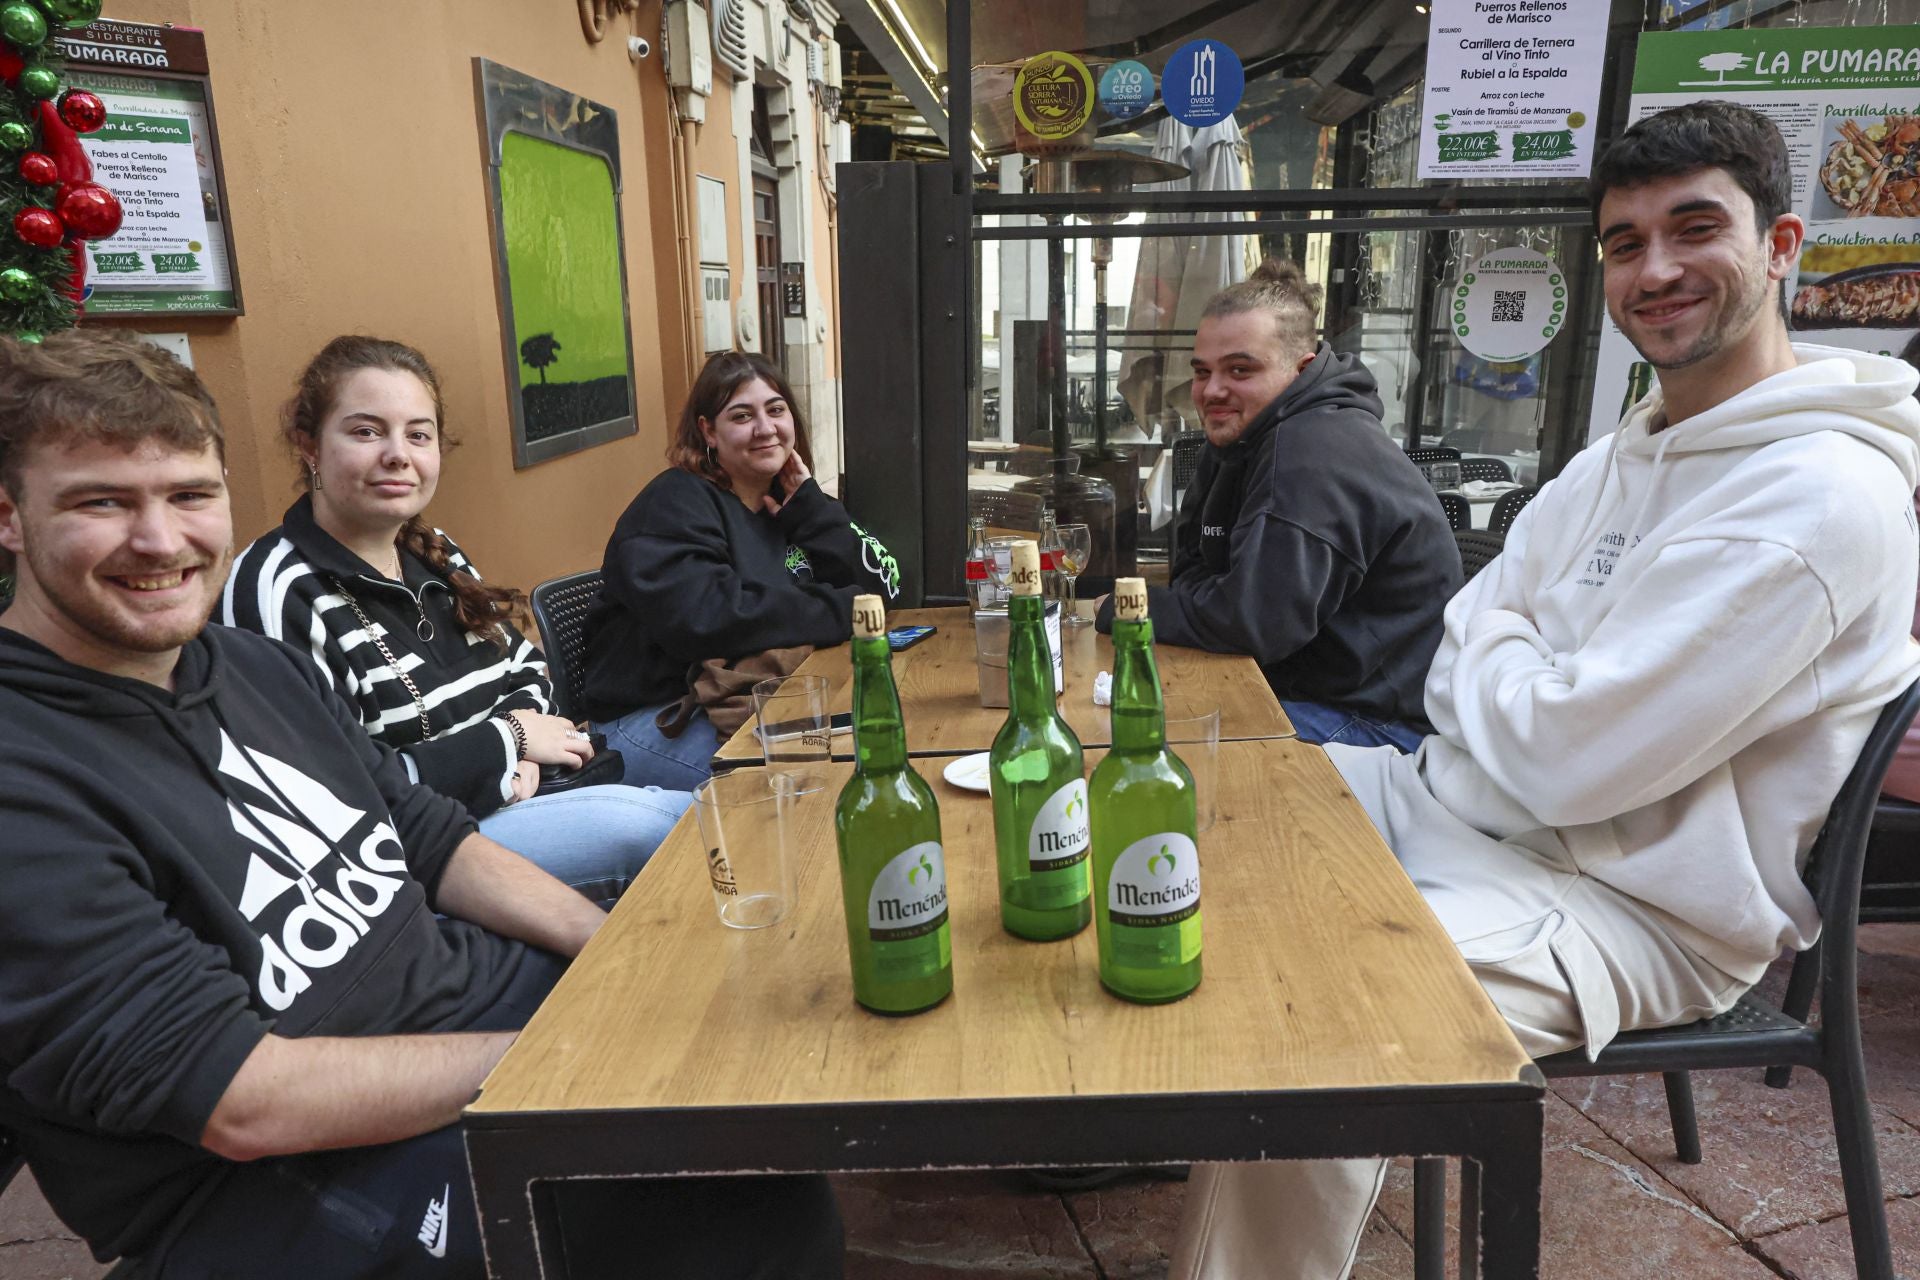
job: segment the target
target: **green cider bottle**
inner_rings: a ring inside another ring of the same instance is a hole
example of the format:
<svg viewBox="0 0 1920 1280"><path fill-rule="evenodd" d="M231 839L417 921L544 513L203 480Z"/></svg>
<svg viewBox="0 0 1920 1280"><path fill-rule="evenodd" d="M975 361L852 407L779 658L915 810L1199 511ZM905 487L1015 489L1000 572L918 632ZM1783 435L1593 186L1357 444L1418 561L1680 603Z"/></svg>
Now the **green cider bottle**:
<svg viewBox="0 0 1920 1280"><path fill-rule="evenodd" d="M1194 780L1186 765L1166 747L1164 710L1154 657L1144 580L1137 578L1117 579L1114 589L1112 747L1093 772L1091 785L1093 868L1100 975L1103 986L1121 998L1145 1004L1176 1000L1192 992L1202 980L1202 929Z"/></svg>
<svg viewBox="0 0 1920 1280"><path fill-rule="evenodd" d="M855 771L837 799L835 821L854 993L859 1004L884 1015L909 1014L931 1008L952 991L952 957L947 884L937 800L927 783L909 766L900 704L892 673L884 606L877 594L856 597L852 640Z"/></svg>
<svg viewBox="0 0 1920 1280"><path fill-rule="evenodd" d="M988 772L993 806L1002 921L1007 932L1029 940L1052 940L1075 935L1088 924L1092 911L1088 856L1091 841L1082 745L1057 711L1051 652L1046 634L1041 560L1034 541L1014 543L1011 554L1008 651L1008 716L990 748Z"/></svg>

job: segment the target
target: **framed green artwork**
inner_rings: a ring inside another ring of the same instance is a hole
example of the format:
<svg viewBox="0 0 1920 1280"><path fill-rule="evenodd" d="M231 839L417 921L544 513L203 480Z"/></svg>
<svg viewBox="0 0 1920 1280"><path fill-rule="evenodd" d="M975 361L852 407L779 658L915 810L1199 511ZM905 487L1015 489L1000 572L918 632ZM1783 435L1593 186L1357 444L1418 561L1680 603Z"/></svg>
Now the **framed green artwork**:
<svg viewBox="0 0 1920 1280"><path fill-rule="evenodd" d="M516 468L635 433L634 377L619 196L621 189L616 113L606 107L483 58L475 58L476 86L485 134L497 283Z"/></svg>

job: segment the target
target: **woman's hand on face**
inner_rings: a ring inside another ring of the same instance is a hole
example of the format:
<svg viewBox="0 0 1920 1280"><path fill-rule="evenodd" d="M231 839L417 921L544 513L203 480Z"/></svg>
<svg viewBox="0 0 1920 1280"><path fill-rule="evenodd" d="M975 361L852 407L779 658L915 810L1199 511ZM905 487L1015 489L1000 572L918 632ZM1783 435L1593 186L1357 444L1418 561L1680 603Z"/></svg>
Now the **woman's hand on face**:
<svg viewBox="0 0 1920 1280"><path fill-rule="evenodd" d="M509 712L526 734L527 752L524 763L559 765L570 770L578 769L592 757L593 750L587 735L579 731L573 723L561 717L524 710Z"/></svg>
<svg viewBox="0 0 1920 1280"><path fill-rule="evenodd" d="M783 497L777 501L771 493L762 499L762 507L766 514L777 515L811 474L796 448L789 452L787 460L775 480Z"/></svg>
<svg viewBox="0 0 1920 1280"><path fill-rule="evenodd" d="M521 761L517 764L511 788L511 797L506 803L510 805L532 797L538 790L540 783L540 769L538 764L529 758Z"/></svg>

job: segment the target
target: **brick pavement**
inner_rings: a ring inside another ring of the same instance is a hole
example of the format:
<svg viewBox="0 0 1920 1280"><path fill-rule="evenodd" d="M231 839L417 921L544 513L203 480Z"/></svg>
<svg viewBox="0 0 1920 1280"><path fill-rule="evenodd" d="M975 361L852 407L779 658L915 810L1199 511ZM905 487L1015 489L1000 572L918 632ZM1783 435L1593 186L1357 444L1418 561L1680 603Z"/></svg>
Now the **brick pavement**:
<svg viewBox="0 0 1920 1280"><path fill-rule="evenodd" d="M1694 1077L1706 1160L1693 1168L1674 1161L1661 1086L1653 1077L1556 1081L1548 1105L1544 1167L1543 1274L1549 1280L1847 1280L1853 1273L1824 1085L1803 1071L1788 1092L1766 1089L1753 1072L1714 1072ZM848 1280L1156 1280L1163 1275L1184 1186L1149 1178L1066 1195L1032 1189L1015 1174L928 1174L858 1176L839 1183L849 1230ZM1867 1052L1898 1270L1920 1276L1920 926L1877 926L1862 930L1861 982ZM105 1272L47 1211L29 1179L21 1178L0 1200L0 1280L92 1280ZM1409 1169L1395 1167L1363 1245L1354 1280L1403 1280L1411 1275Z"/></svg>

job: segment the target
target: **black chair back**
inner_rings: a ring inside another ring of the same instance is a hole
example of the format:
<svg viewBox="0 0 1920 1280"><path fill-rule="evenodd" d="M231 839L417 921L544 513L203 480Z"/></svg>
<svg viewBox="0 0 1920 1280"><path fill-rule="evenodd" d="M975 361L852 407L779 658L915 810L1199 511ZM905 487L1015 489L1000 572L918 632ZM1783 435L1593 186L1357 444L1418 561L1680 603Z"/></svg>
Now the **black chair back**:
<svg viewBox="0 0 1920 1280"><path fill-rule="evenodd" d="M1472 481L1511 483L1514 477L1508 462L1495 458L1463 458L1460 463L1463 482Z"/></svg>
<svg viewBox="0 0 1920 1280"><path fill-rule="evenodd" d="M1176 498L1190 487L1196 475L1202 449L1207 441L1203 431L1181 432L1174 438L1171 448L1172 487Z"/></svg>
<svg viewBox="0 0 1920 1280"><path fill-rule="evenodd" d="M1486 530L1477 530L1469 528L1456 531L1454 536L1460 552L1465 579L1469 580L1501 554L1504 546L1504 535Z"/></svg>
<svg viewBox="0 0 1920 1280"><path fill-rule="evenodd" d="M1530 487L1505 493L1496 501L1489 520L1489 530L1503 535L1509 531L1521 510L1529 503L1539 490Z"/></svg>
<svg viewBox="0 0 1920 1280"><path fill-rule="evenodd" d="M586 644L585 625L589 612L602 591L603 573L597 569L545 581L534 588L530 597L532 611L539 628L554 693L555 714L575 720L583 717Z"/></svg>
<svg viewBox="0 0 1920 1280"><path fill-rule="evenodd" d="M1462 458L1459 449L1442 446L1424 446L1405 450L1407 457L1416 464L1428 464L1436 462L1458 461Z"/></svg>
<svg viewBox="0 0 1920 1280"><path fill-rule="evenodd" d="M1455 492L1443 492L1437 494L1445 511L1450 529L1456 532L1471 529L1470 504L1466 498Z"/></svg>
<svg viewBox="0 0 1920 1280"><path fill-rule="evenodd" d="M1829 990L1837 980L1851 985L1854 980L1855 946L1861 886L1868 839L1886 772L1920 706L1920 684L1918 680L1882 709L1865 745L1837 795L1809 855L1805 879L1819 906L1823 932L1817 947L1821 958L1821 971Z"/></svg>

